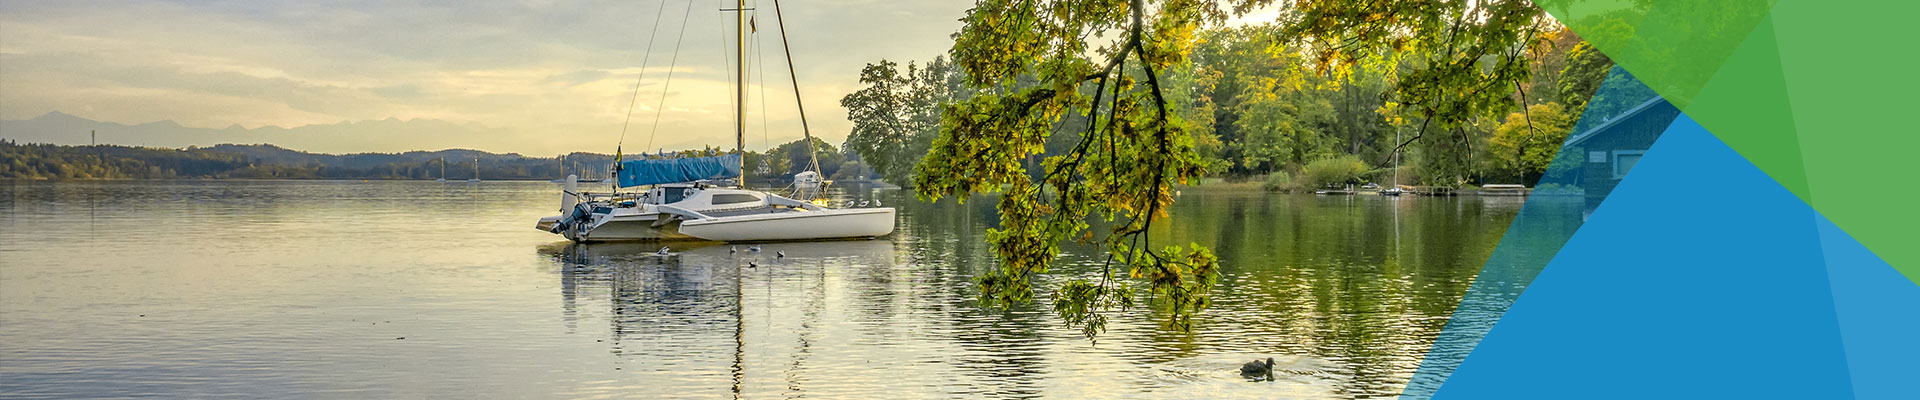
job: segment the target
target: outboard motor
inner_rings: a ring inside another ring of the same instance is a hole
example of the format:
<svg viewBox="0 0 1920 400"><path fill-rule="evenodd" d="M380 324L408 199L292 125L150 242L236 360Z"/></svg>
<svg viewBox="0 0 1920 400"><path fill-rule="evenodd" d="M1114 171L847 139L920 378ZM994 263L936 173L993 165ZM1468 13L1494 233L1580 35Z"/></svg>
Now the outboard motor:
<svg viewBox="0 0 1920 400"><path fill-rule="evenodd" d="M576 203L571 206L571 210L552 226L550 233L558 233L570 231L577 225L586 222L592 216L593 208L589 203Z"/></svg>

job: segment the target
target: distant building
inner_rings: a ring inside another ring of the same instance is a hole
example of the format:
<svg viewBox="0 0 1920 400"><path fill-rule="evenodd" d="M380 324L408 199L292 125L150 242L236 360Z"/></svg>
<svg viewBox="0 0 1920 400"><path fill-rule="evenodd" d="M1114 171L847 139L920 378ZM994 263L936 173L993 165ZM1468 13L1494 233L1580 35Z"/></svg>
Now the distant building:
<svg viewBox="0 0 1920 400"><path fill-rule="evenodd" d="M1608 194L1615 188L1658 138L1681 113L1678 109L1658 95L1616 115L1607 117L1604 121L1591 128L1570 136L1563 150L1568 151L1580 151L1583 156L1575 176L1578 185L1585 193L1585 214L1589 215Z"/></svg>

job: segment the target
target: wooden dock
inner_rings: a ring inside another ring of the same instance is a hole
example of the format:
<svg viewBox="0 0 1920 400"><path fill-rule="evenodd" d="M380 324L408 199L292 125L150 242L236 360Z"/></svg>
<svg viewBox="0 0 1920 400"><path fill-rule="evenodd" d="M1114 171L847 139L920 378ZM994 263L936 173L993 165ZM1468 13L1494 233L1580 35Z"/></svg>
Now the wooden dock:
<svg viewBox="0 0 1920 400"><path fill-rule="evenodd" d="M1479 194L1485 196L1524 196L1528 195L1530 190L1522 185L1514 184L1491 184L1482 186Z"/></svg>

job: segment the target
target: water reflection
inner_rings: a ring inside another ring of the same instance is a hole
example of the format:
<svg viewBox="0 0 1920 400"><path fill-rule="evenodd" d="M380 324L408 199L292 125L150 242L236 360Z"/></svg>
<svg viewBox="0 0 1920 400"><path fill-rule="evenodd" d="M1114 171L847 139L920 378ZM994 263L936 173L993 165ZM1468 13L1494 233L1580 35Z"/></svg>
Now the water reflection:
<svg viewBox="0 0 1920 400"><path fill-rule="evenodd" d="M600 302L607 311L609 353L615 356L616 369L635 368L635 373L652 375L656 380L694 383L695 388L713 388L712 382L731 381L729 392L738 394L743 360L740 273L726 264L704 260L715 247L683 248L671 256L656 255L657 245L633 243L588 245L557 243L539 247L540 252L558 261L563 317L570 329L576 328L584 303Z"/></svg>
<svg viewBox="0 0 1920 400"><path fill-rule="evenodd" d="M653 255L659 244L550 245L541 249L557 262L568 322L580 301L608 292L615 351L629 365L667 366L693 390L723 386L746 395L853 397L894 394L1018 397L1091 395L1178 399L1205 392L1208 397L1266 397L1359 398L1393 396L1402 389L1523 198L1387 198L1348 196L1286 196L1194 190L1176 203L1175 216L1153 234L1159 243L1209 242L1225 263L1213 308L1196 318L1197 331L1185 334L1161 329L1156 311L1121 314L1096 344L1082 340L1038 304L986 310L975 305L971 278L994 263L981 237L995 222L989 197L929 204L906 201L898 191L848 195L880 197L901 209L901 229L891 238L869 241L767 244L762 253L730 252L730 246L671 244L680 255L666 260ZM1036 282L1043 291L1058 285L1064 276L1093 276L1102 253L1090 246L1068 245L1055 275ZM1272 378L1247 379L1236 373L1242 362L1267 357L1276 359Z"/></svg>
<svg viewBox="0 0 1920 400"><path fill-rule="evenodd" d="M8 183L0 191L0 315L0 392L57 397L115 397L146 393L172 397L246 397L325 393L348 397L418 397L424 394L484 392L508 397L819 398L927 397L1350 398L1390 396L1400 391L1521 205L1522 198L1321 196L1187 189L1154 235L1155 243L1207 242L1224 263L1213 307L1196 318L1192 334L1166 331L1151 308L1118 314L1098 343L1090 343L1039 304L992 310L977 306L972 278L995 264L982 237L998 223L991 196L928 204L898 190L854 190L836 194L850 200L879 200L901 212L897 233L881 240L763 245L764 252L730 252L726 245L673 243L678 258L658 259L651 244L568 245L526 225L552 209L552 185L523 183L141 181L137 182ZM1067 245L1054 273L1035 282L1043 294L1069 277L1097 274L1099 249ZM1547 233L1578 227L1579 207L1536 196L1526 211L1569 215L1572 219L1534 218L1523 228ZM1274 357L1274 379L1250 382L1238 373L1243 362Z"/></svg>
<svg viewBox="0 0 1920 400"><path fill-rule="evenodd" d="M816 342L832 331L850 328L877 338L874 342L885 343L895 334L893 316L903 314L895 299L906 279L896 283L891 241L832 242L764 244L762 251L711 243L670 243L672 256L655 254L661 244L620 243L600 244L550 244L539 247L540 252L557 262L561 281L562 313L570 325L579 320L581 303L604 302L610 309L610 352L641 373L655 374L664 381L683 383L695 391L713 387L722 377L731 382L727 390L736 395L772 391L809 394L811 385L858 377L820 376L809 362ZM852 297L848 310L828 310L829 270L842 277ZM828 312L851 317L845 326L822 324L821 317Z"/></svg>

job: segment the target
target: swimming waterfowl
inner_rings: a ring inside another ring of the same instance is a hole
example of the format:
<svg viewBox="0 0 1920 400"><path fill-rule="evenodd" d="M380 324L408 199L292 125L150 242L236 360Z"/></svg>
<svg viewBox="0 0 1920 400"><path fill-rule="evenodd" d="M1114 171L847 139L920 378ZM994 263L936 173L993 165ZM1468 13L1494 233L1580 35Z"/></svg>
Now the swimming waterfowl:
<svg viewBox="0 0 1920 400"><path fill-rule="evenodd" d="M1269 357L1263 362L1259 360L1250 361L1241 367L1241 371L1242 375L1254 376L1255 375L1266 375L1271 373L1274 363L1273 358Z"/></svg>

